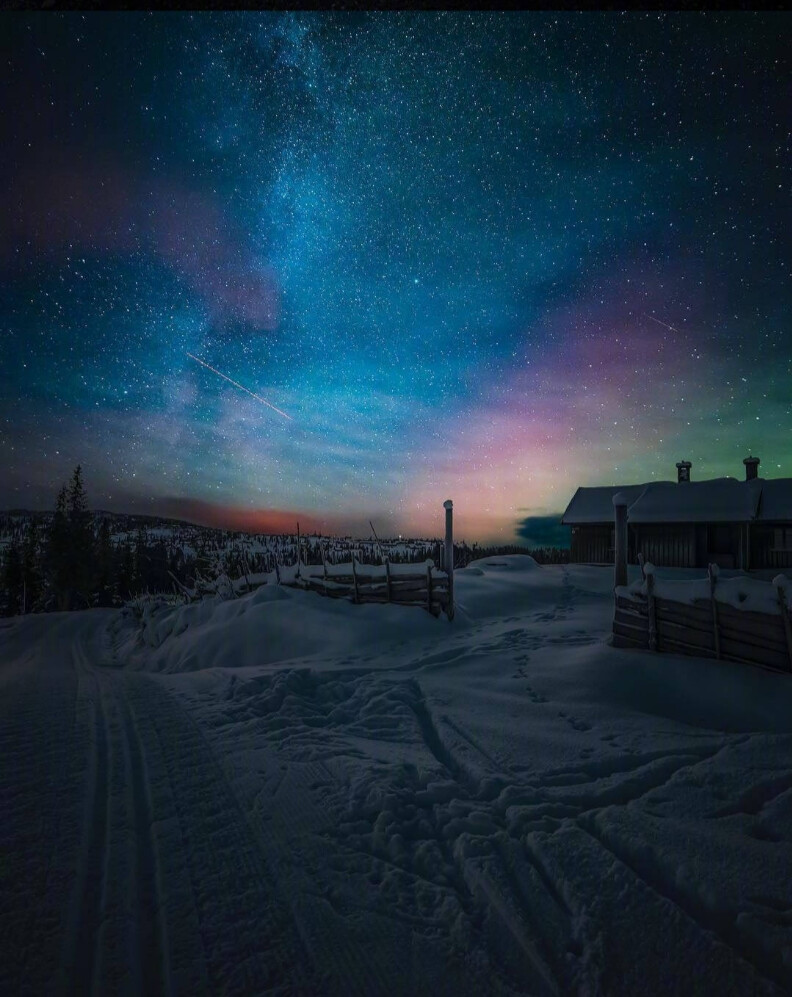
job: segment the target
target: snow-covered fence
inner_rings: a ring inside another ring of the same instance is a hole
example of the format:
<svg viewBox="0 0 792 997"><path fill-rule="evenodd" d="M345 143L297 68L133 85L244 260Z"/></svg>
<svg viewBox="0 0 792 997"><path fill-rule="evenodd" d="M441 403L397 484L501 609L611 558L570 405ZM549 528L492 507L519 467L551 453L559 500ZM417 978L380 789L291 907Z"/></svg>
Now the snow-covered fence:
<svg viewBox="0 0 792 997"><path fill-rule="evenodd" d="M392 564L387 561L382 565L362 565L354 558L346 564L307 565L301 562L297 567L280 568L279 577L282 584L307 589L332 598L344 598L356 603L389 603L421 606L437 617L442 611L452 617L453 613L448 574L435 568L433 561L428 560L421 564Z"/></svg>
<svg viewBox="0 0 792 997"><path fill-rule="evenodd" d="M769 582L743 577L720 579L716 565L710 565L707 579L684 581L658 580L651 564L645 564L643 581L616 587L613 626L613 645L620 647L645 648L664 652L688 654L743 662L790 673L792 669L792 630L787 579L781 575Z"/></svg>

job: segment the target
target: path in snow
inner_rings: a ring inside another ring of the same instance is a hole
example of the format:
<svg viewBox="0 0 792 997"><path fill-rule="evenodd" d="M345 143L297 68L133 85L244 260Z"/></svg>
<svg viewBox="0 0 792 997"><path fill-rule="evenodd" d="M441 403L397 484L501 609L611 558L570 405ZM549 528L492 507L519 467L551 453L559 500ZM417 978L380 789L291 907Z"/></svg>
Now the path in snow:
<svg viewBox="0 0 792 997"><path fill-rule="evenodd" d="M196 723L155 679L90 663L108 661L107 647L102 645L107 613L47 617L34 621L40 635L33 660L2 676L3 822L2 992L12 993L248 993L290 985L292 991L312 993L310 964L286 899L277 888L260 834L245 814ZM24 640L22 626L10 639Z"/></svg>

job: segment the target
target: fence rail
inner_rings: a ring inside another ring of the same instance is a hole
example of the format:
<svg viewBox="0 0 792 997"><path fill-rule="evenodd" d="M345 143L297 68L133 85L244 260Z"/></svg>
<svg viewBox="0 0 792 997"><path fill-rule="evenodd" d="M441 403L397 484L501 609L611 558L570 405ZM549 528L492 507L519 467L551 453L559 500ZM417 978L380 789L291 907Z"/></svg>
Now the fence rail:
<svg viewBox="0 0 792 997"><path fill-rule="evenodd" d="M716 597L717 571L710 568L710 597L682 600L669 597L668 590L676 583L667 583L662 596L656 593L653 571L647 571L643 592L631 591L623 587L616 588L613 623L613 645L619 647L641 648L665 652L695 655L747 663L792 674L792 635L785 579L776 579L774 583L752 583L766 584L769 591L776 587L778 613L740 609Z"/></svg>

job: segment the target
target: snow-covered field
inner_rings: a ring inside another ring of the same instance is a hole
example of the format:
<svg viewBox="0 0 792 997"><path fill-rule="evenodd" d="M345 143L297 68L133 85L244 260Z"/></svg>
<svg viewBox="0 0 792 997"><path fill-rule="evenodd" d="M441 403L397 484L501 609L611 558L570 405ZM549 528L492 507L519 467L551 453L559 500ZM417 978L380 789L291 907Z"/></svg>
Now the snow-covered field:
<svg viewBox="0 0 792 997"><path fill-rule="evenodd" d="M145 625L115 609L34 616L4 622L0 631L0 989L5 993L441 994L776 995L792 992L792 678L723 662L613 649L607 643L612 613L612 569L577 566L538 567L527 557L502 557L456 573L457 615L453 625L415 608L349 604L270 584L238 599L162 608Z"/></svg>

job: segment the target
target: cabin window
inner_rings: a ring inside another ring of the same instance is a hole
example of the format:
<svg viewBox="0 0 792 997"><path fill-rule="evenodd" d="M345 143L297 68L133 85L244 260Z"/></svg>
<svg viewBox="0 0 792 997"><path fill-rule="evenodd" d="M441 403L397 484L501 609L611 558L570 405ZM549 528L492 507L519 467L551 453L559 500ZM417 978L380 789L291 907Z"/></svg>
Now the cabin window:
<svg viewBox="0 0 792 997"><path fill-rule="evenodd" d="M728 554L733 552L733 533L732 528L728 525L717 525L708 527L708 549L711 554Z"/></svg>
<svg viewBox="0 0 792 997"><path fill-rule="evenodd" d="M775 550L788 550L792 549L792 527L774 527L774 543L773 545Z"/></svg>

